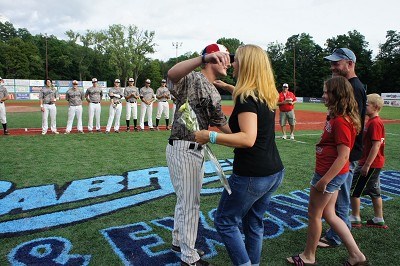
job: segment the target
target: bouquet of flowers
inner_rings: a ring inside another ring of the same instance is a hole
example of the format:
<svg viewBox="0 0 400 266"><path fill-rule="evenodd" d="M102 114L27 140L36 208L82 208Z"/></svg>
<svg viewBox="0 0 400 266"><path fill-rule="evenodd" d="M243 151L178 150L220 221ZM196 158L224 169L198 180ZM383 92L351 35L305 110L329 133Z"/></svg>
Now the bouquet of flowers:
<svg viewBox="0 0 400 266"><path fill-rule="evenodd" d="M185 104L182 105L179 109L179 111L183 114L180 118L180 122L184 124L188 130L193 132L199 130L199 126L196 114L190 106L188 99ZM206 157L208 158L216 173L217 173L222 184L229 194L231 194L231 189L229 185L228 181L223 170L221 166L208 144L204 145L203 145Z"/></svg>

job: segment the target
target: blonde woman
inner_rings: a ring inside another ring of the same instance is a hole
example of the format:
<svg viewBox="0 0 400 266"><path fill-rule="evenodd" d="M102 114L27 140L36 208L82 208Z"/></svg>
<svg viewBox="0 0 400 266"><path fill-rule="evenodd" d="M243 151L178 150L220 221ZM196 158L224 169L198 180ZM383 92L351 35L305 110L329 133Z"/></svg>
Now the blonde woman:
<svg viewBox="0 0 400 266"><path fill-rule="evenodd" d="M268 56L263 49L255 45L244 45L237 49L232 65L234 69L233 75L238 79L235 87L219 81L213 83L217 86L233 92L235 105L229 123L232 134L224 134L206 130L195 132L196 142L203 144L210 142L235 148L234 153L233 173L229 178L229 182L232 192L230 196L224 189L215 216L214 224L225 245L233 265L259 265L261 255L264 229L263 218L269 204L271 196L281 184L284 174L284 168L275 143L275 110L278 99L278 94L275 84L273 72ZM245 237L244 241L239 228L241 223Z"/></svg>

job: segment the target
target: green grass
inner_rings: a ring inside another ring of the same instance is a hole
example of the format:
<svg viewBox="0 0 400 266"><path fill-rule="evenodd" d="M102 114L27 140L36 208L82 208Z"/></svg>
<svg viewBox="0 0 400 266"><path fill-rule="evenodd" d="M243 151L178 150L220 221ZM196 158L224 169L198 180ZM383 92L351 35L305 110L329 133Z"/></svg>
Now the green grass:
<svg viewBox="0 0 400 266"><path fill-rule="evenodd" d="M61 187L72 181L103 175L120 175L128 171L161 166L166 166L165 149L169 135L167 131L154 132L109 134L87 134L18 136L14 135L6 137L0 136L0 180L12 182L17 189L52 184ZM175 196L171 195L160 200L156 200L62 228L54 228L40 232L0 239L0 265L8 265L7 255L15 247L21 243L42 237L58 236L68 239L73 245L72 254L92 254L90 265L123 265L99 231L106 228L141 222L148 222L154 219L164 217L172 217L174 212ZM286 169L285 178L277 193L287 195L290 191L308 189L315 162L315 145L319 139L321 131L299 131L296 135L297 142L277 139L278 148ZM384 202L385 221L390 225L389 230L359 229L352 232L361 249L368 257L372 265L396 265L400 252L396 244L400 236L399 206L400 199L397 195L392 200ZM261 265L286 265L284 258L302 250L305 245L306 229L292 231L285 228L284 233L277 238L265 240ZM31 211L0 216L0 222L7 220L53 212L109 200L139 193L141 191L125 191L113 195ZM393 170L400 171L399 158L400 145L398 141L400 130L400 124L389 124L385 126L387 134L385 154L387 159L384 170ZM346 259L347 255L345 248L341 247L337 249L318 250L317 258L320 265L338 265ZM40 127L40 111L38 114L12 113L8 115L10 125L17 127ZM217 207L219 195L202 196L201 211L205 214ZM233 159L233 149L213 144L212 149L219 159ZM218 248L218 255L209 260L215 265L229 265L229 258L224 248ZM163 248L168 248L171 238L169 231L156 228L155 231L166 243ZM58 118L61 126L66 123L66 107L59 106ZM372 207L365 207L362 211L363 217L370 217L373 213ZM299 103L296 108L313 109L314 105L310 107ZM103 107L103 116L108 114L108 109ZM388 116L396 115L390 109ZM209 186L217 186L218 182Z"/></svg>

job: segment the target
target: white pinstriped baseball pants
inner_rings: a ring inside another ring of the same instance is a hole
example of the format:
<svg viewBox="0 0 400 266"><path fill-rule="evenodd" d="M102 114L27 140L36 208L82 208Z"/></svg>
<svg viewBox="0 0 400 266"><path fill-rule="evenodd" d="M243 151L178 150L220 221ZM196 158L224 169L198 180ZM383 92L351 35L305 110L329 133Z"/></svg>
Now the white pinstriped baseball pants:
<svg viewBox="0 0 400 266"><path fill-rule="evenodd" d="M93 120L95 116L96 122L96 130L100 130L101 127L100 122L101 109L101 105L100 103L94 104L96 103L89 103L89 107L88 124L88 130L91 131L93 130Z"/></svg>
<svg viewBox="0 0 400 266"><path fill-rule="evenodd" d="M137 119L137 102L132 102L134 103L128 102L126 104L126 120L130 120L132 114L133 119Z"/></svg>
<svg viewBox="0 0 400 266"><path fill-rule="evenodd" d="M80 106L69 106L68 111L68 118L67 122L66 131L67 132L69 133L72 129L73 123L73 121L76 114L77 120L77 130L79 131L83 131L82 120L82 105L78 105Z"/></svg>
<svg viewBox="0 0 400 266"><path fill-rule="evenodd" d="M201 259L195 249L195 245L198 229L200 202L200 195L204 174L204 150L197 150L198 144L195 144L195 149L189 149L189 145L194 142L179 140L175 140L172 147L169 143L166 149L166 157L171 179L177 198L177 202L175 207L174 220L174 228L172 232L172 244L181 247L181 259L189 264Z"/></svg>
<svg viewBox="0 0 400 266"><path fill-rule="evenodd" d="M52 132L57 132L56 123L56 119L57 109L55 105L56 104L43 104L44 111L42 113L42 133L46 133L48 129L48 117L50 113L50 119L51 123L50 127Z"/></svg>
<svg viewBox="0 0 400 266"><path fill-rule="evenodd" d="M165 119L169 119L169 103L167 102L158 102L157 112L156 117L156 119L160 119L163 113Z"/></svg>
<svg viewBox="0 0 400 266"><path fill-rule="evenodd" d="M6 112L5 103L3 102L1 103L0 104L0 119L2 124L6 124L7 123L6 116Z"/></svg>
<svg viewBox="0 0 400 266"><path fill-rule="evenodd" d="M153 108L153 103L152 103L148 105L143 102L141 104L140 124L140 128L143 129L144 129L144 121L146 113L147 111L148 123L149 128L153 128L152 116Z"/></svg>
<svg viewBox="0 0 400 266"><path fill-rule="evenodd" d="M120 102L114 109L113 104L110 105L109 112L109 116L106 128L106 131L109 132L112 126L114 119L115 117L114 127L114 131L119 131L120 123L120 118L122 110L122 105Z"/></svg>

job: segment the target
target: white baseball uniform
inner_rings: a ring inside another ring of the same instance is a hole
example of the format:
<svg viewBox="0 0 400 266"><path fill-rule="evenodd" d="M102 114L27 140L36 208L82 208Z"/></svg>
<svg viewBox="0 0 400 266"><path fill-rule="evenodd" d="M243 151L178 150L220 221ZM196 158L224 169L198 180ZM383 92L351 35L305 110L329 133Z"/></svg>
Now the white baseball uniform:
<svg viewBox="0 0 400 266"><path fill-rule="evenodd" d="M103 94L102 89L96 86L94 86L87 89L85 95L86 99L88 99L89 103L89 109L88 126L88 130L90 133L93 129L93 120L95 116L96 124L95 126L97 131L100 131L101 127L100 123L101 109L101 101Z"/></svg>
<svg viewBox="0 0 400 266"><path fill-rule="evenodd" d="M140 96L142 100L141 106L140 125L141 130L144 130L144 119L147 111L148 124L149 128L153 129L152 115L153 111L153 105L154 97L155 97L153 89L150 87L145 87L147 86L140 88ZM143 99L151 103L149 104L143 103Z"/></svg>
<svg viewBox="0 0 400 266"><path fill-rule="evenodd" d="M66 93L66 99L69 103L68 114L68 118L67 122L66 133L69 133L72 129L73 121L76 114L77 120L77 130L81 132L83 132L82 118L82 102L84 98L84 94L81 90L76 87L77 88L70 88Z"/></svg>
<svg viewBox="0 0 400 266"><path fill-rule="evenodd" d="M57 110L55 103L58 94L55 88L51 87L45 87L43 88L42 88L39 94L39 99L42 100L43 104L44 111L42 113L42 134L46 134L48 129L48 117L50 113L50 119L51 123L50 127L52 132L55 133L57 132L56 124L56 120Z"/></svg>
<svg viewBox="0 0 400 266"><path fill-rule="evenodd" d="M109 110L109 116L106 128L106 132L109 132L111 128L113 122L115 117L114 127L114 131L117 132L119 131L120 123L120 118L122 110L122 106L121 99L123 96L122 89L119 87L114 87L109 90L109 94L111 101L110 107Z"/></svg>

